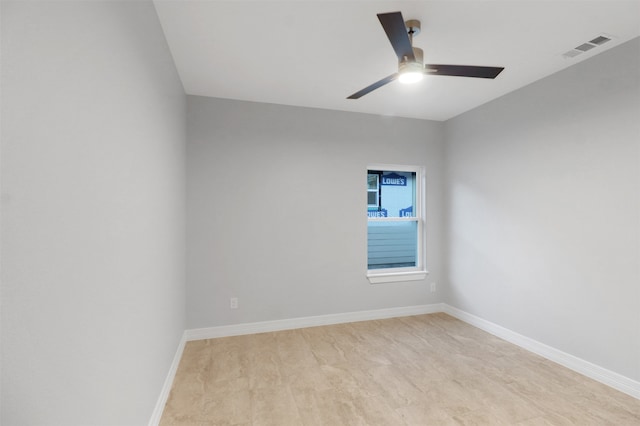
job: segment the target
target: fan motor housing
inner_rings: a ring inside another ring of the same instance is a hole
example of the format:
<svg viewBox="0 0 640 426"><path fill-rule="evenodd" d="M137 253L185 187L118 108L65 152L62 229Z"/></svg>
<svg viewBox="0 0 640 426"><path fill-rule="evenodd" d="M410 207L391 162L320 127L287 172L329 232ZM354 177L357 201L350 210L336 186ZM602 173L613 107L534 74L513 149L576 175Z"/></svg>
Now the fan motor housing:
<svg viewBox="0 0 640 426"><path fill-rule="evenodd" d="M415 60L412 61L407 59L406 57L399 61L398 67L400 72L409 68L413 70L417 70L417 67L423 68L424 60L424 53L422 49L413 46L413 49Z"/></svg>

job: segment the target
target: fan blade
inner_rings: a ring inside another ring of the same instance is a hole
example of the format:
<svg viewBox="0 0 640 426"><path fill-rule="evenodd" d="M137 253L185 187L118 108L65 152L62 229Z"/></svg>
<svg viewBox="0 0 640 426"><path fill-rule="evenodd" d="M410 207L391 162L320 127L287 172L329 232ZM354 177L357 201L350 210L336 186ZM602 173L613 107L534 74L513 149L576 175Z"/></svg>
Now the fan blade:
<svg viewBox="0 0 640 426"><path fill-rule="evenodd" d="M391 75L380 80L361 90L351 95L346 99L358 99L363 96L393 81L398 78L399 74L395 73Z"/></svg>
<svg viewBox="0 0 640 426"><path fill-rule="evenodd" d="M427 64L425 67L425 73L431 75L456 76L465 77L484 78L495 79L499 73L503 71L504 67L471 66L461 65L451 65Z"/></svg>
<svg viewBox="0 0 640 426"><path fill-rule="evenodd" d="M401 12L390 12L392 13L377 14L378 18L386 33L397 56L399 61L406 57L409 61L415 61L413 50Z"/></svg>

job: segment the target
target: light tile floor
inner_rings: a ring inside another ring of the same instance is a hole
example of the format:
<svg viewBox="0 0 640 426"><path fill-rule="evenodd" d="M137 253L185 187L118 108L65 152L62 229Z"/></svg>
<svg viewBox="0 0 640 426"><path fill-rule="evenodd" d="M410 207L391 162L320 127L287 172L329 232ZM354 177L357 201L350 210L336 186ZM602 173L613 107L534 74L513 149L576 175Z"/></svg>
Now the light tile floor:
<svg viewBox="0 0 640 426"><path fill-rule="evenodd" d="M444 314L443 313L187 342L160 425L275 425L279 426L296 425L520 425L524 426L553 425L640 425L640 401L603 385Z"/></svg>

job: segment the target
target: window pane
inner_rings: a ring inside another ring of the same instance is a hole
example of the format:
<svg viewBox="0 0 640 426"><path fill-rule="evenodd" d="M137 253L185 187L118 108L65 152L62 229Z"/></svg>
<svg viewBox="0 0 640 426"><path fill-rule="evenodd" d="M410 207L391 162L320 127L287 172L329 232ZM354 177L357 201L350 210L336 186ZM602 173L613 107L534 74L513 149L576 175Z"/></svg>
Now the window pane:
<svg viewBox="0 0 640 426"><path fill-rule="evenodd" d="M372 207L377 207L378 203L378 192L376 191L368 191L368 203L369 207L374 206Z"/></svg>
<svg viewBox="0 0 640 426"><path fill-rule="evenodd" d="M415 267L417 266L417 222L411 221L407 222L368 222L368 269Z"/></svg>
<svg viewBox="0 0 640 426"><path fill-rule="evenodd" d="M378 175L376 174L368 174L367 178L368 182L368 189L371 190L378 190Z"/></svg>
<svg viewBox="0 0 640 426"><path fill-rule="evenodd" d="M381 172L381 176L379 181L380 187L380 211L385 213L380 217L415 217L416 211L415 206L416 194L415 196L416 182L416 172L385 171ZM368 178L369 184L371 181L371 176L379 177L371 173L376 171L369 171ZM370 214L369 217L377 217Z"/></svg>

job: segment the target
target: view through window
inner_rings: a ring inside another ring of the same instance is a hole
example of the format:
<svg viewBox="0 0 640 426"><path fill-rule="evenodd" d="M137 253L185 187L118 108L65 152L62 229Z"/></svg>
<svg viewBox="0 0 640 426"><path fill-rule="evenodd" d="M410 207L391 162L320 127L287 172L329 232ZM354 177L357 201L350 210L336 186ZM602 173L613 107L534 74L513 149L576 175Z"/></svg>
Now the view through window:
<svg viewBox="0 0 640 426"><path fill-rule="evenodd" d="M385 272L414 271L423 268L421 257L422 214L420 204L420 195L421 188L418 170L414 168L402 168L398 166L394 169L371 169L367 170L368 228L368 271L379 273Z"/></svg>

